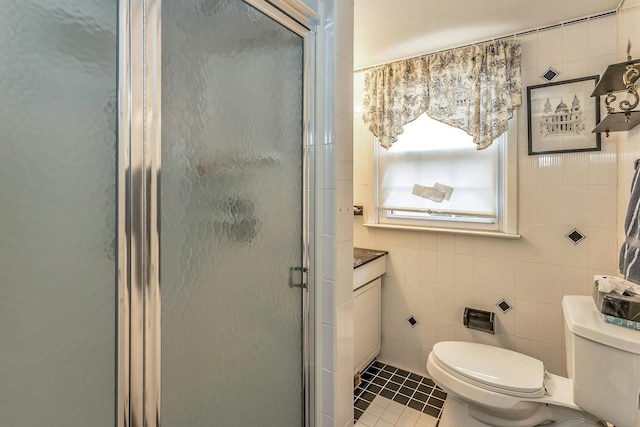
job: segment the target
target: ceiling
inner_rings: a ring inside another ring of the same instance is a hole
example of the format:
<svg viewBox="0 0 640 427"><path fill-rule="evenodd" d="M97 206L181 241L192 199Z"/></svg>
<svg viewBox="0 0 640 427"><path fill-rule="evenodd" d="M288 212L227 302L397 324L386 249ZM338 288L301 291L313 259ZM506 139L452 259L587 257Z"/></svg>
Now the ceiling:
<svg viewBox="0 0 640 427"><path fill-rule="evenodd" d="M449 48L487 40L615 10L622 0L415 0L355 0L354 21L354 68L358 69Z"/></svg>

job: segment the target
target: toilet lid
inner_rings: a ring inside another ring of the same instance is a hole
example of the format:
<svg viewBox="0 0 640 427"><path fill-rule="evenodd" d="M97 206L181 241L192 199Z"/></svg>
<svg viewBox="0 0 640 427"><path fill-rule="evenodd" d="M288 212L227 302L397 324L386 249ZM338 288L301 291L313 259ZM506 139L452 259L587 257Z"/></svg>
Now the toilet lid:
<svg viewBox="0 0 640 427"><path fill-rule="evenodd" d="M541 397L544 393L544 367L542 362L526 355L501 348L482 344L463 342L440 342L433 346L433 353L442 367L457 376L471 380L474 384L487 389L517 396Z"/></svg>

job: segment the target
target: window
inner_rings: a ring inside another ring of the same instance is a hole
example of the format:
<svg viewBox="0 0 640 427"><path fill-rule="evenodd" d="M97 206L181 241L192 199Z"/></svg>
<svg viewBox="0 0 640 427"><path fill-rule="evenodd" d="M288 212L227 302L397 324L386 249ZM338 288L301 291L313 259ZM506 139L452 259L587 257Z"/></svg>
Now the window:
<svg viewBox="0 0 640 427"><path fill-rule="evenodd" d="M460 130L432 119L425 114L403 127L404 131L388 151L376 144L377 156L377 217L379 225L475 230L496 233L515 234L516 196L515 149L508 148L515 143L515 132L511 128L507 134L496 139L492 145L483 150L477 150L471 136ZM516 117L510 120L510 127L515 127Z"/></svg>

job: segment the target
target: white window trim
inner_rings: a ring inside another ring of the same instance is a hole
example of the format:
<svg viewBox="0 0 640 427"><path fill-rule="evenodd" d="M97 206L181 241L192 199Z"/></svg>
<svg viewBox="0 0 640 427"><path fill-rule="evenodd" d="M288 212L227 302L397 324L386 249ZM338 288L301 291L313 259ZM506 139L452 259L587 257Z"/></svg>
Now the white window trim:
<svg viewBox="0 0 640 427"><path fill-rule="evenodd" d="M373 188L374 213L367 218L370 222L362 224L366 227L373 228L415 231L422 231L476 236L485 236L510 239L519 239L520 236L517 231L518 207L517 186L518 188L517 166L518 162L517 153L518 146L517 141L518 134L517 129L517 111L514 111L513 117L509 121L509 128L507 132L507 142L504 146L501 153L504 158L500 182L504 185L498 190L502 193L500 198L502 202L499 207L499 228L492 230L480 223L469 223L469 227L458 226L452 227L439 227L422 220L408 220L403 223L399 221L380 222L381 213L378 208L378 193L377 188L378 182L377 147L374 151L374 160L377 164L374 168L374 182ZM459 221L460 225L465 224Z"/></svg>

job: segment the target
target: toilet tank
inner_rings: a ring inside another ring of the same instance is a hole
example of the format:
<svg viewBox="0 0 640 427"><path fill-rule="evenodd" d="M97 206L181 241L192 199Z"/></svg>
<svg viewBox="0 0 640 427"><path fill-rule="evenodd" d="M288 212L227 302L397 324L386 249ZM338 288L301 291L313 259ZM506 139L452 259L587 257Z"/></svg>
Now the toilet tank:
<svg viewBox="0 0 640 427"><path fill-rule="evenodd" d="M562 304L565 320L565 337L568 374L572 379L574 402L588 412L618 427L640 427L639 405L640 399L640 332L604 322L591 297L587 296L564 296Z"/></svg>

